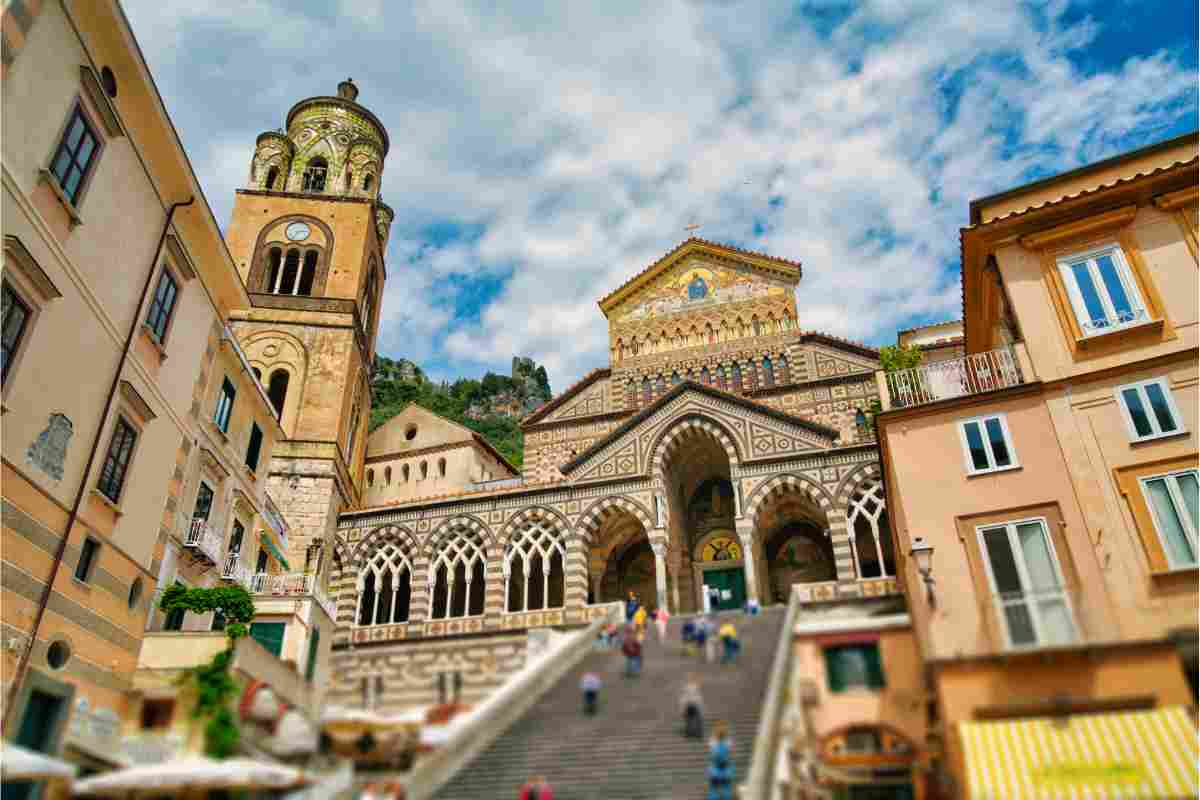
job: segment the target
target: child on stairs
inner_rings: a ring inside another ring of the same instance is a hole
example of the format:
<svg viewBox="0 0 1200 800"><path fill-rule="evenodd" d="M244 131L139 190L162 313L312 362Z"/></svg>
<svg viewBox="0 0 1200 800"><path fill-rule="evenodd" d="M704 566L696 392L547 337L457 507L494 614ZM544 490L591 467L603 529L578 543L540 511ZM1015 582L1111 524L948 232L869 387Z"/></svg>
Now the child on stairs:
<svg viewBox="0 0 1200 800"><path fill-rule="evenodd" d="M695 675L689 675L681 696L680 703L684 718L684 736L691 738L701 738L703 734L703 701L698 680Z"/></svg>
<svg viewBox="0 0 1200 800"><path fill-rule="evenodd" d="M583 709L585 714L592 715L596 714L598 693L602 685L601 679L593 672L589 671L583 675L580 686L583 694Z"/></svg>

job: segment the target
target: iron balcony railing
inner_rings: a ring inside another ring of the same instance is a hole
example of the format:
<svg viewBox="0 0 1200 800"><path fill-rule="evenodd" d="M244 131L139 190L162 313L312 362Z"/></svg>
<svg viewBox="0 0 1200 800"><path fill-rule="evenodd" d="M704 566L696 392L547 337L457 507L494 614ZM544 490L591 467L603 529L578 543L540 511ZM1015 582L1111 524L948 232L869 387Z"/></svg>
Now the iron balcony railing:
<svg viewBox="0 0 1200 800"><path fill-rule="evenodd" d="M224 580L241 585L249 589L251 584L252 572L242 561L239 553L235 552L231 552L227 556L221 572L221 576Z"/></svg>
<svg viewBox="0 0 1200 800"><path fill-rule="evenodd" d="M892 408L907 408L946 399L992 391L1017 385L1022 382L1022 375L1012 348L1005 347L949 360L936 362L909 369L895 371L885 374Z"/></svg>
<svg viewBox="0 0 1200 800"><path fill-rule="evenodd" d="M208 524L207 520L197 518L192 520L187 529L184 543L186 548L202 556L212 564L217 564L221 562L222 540Z"/></svg>
<svg viewBox="0 0 1200 800"><path fill-rule="evenodd" d="M251 576L249 588L252 594L274 597L295 597L312 596L331 618L336 621L336 606L328 596L315 575L308 573L258 573Z"/></svg>

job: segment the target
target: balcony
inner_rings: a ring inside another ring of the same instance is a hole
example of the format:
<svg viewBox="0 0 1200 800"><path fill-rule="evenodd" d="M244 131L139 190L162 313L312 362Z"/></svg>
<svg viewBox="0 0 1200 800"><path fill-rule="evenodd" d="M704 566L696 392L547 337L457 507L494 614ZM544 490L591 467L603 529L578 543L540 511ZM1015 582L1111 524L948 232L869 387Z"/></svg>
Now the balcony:
<svg viewBox="0 0 1200 800"><path fill-rule="evenodd" d="M237 584L249 589L251 585L253 574L249 568L241 562L240 553L229 553L226 558L221 573L221 578L226 581Z"/></svg>
<svg viewBox="0 0 1200 800"><path fill-rule="evenodd" d="M221 557L222 543L221 538L209 525L206 519L192 519L189 524L184 539L185 548L195 557L207 561L213 565L221 563Z"/></svg>
<svg viewBox="0 0 1200 800"><path fill-rule="evenodd" d="M885 410L914 407L948 399L989 392L1022 384L1023 343L954 359L930 363L909 369L877 374L887 385L880 387Z"/></svg>
<svg viewBox="0 0 1200 800"><path fill-rule="evenodd" d="M253 595L278 598L302 598L311 596L323 609L332 621L337 621L336 606L326 594L314 575L306 573L285 573L273 574L259 573L251 576L249 590Z"/></svg>

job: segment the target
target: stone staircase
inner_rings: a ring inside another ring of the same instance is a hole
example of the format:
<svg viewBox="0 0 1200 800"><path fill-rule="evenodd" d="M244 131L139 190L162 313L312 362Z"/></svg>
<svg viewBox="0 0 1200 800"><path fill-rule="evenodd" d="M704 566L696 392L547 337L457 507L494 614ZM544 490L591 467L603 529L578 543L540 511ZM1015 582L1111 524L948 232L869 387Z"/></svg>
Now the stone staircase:
<svg viewBox="0 0 1200 800"><path fill-rule="evenodd" d="M736 664L723 666L683 655L679 636L684 617L670 620L667 645L660 644L652 625L643 648L642 676L624 678L624 658L617 649L591 653L535 703L521 718L436 793L437 798L456 800L517 798L519 788L532 773L545 775L557 800L664 800L706 797L707 741L684 738L678 704L684 681L691 672L699 677L705 702L706 738L714 720L724 720L731 726L738 783L747 779L762 703L787 607L775 605L753 618L734 611L715 616L719 624L731 618L744 646ZM579 681L586 671L596 672L604 683L596 716L584 716Z"/></svg>

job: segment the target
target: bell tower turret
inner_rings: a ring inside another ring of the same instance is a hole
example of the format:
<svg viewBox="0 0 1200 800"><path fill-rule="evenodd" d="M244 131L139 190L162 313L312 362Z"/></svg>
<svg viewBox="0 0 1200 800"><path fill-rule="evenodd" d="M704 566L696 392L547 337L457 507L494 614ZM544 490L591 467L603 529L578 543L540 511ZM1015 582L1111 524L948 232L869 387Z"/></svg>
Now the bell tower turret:
<svg viewBox="0 0 1200 800"><path fill-rule="evenodd" d="M261 133L256 140L246 187L237 191L227 241L249 293L250 306L234 316L233 328L279 415L288 438L277 445L270 461L269 490L291 527L289 562L311 563L313 545L321 545L333 531L339 511L358 506L370 403L370 375L379 321L379 307L386 275L385 252L393 211L380 199L380 183L390 140L381 121L358 101L359 89L350 79L339 83L336 94L302 99L288 111L283 129Z"/></svg>

